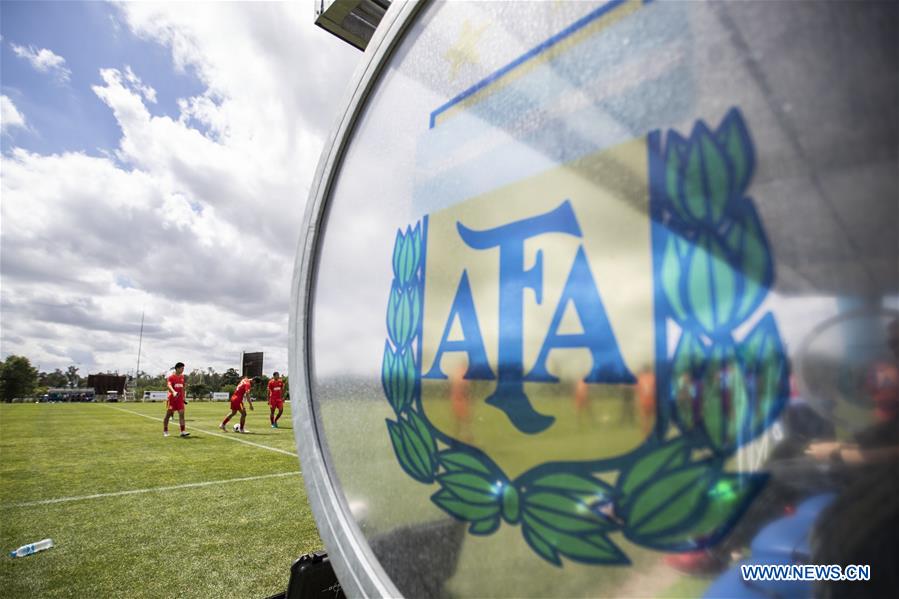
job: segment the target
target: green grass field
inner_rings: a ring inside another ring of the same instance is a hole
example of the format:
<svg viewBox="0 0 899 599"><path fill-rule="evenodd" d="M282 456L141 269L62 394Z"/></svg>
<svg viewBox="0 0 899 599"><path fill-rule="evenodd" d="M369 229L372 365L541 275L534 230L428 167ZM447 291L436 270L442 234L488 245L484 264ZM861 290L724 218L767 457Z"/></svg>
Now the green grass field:
<svg viewBox="0 0 899 599"><path fill-rule="evenodd" d="M229 410L226 403L190 403L186 409L189 438L179 439L177 421L170 423L170 438L162 438L162 403L92 404L0 404L0 592L2 597L93 597L116 596L157 597L264 597L285 590L292 561L302 554L322 547L307 501L296 452L288 402L279 430L269 428L267 405L260 403L247 419L248 434L223 433L215 427ZM20 545L50 537L56 547L24 558L11 559L7 553Z"/></svg>
<svg viewBox="0 0 899 599"><path fill-rule="evenodd" d="M186 407L190 439L177 438L177 422L170 423L170 437L162 438L162 403L92 404L0 404L0 597L266 597L285 589L291 562L299 556L322 547L300 474L288 404L279 430L270 429L266 404L249 414L247 427L253 434L223 433L216 427L228 410L227 403L191 403ZM661 554L616 539L633 561L633 566L600 568L567 562L561 580L556 568L538 559L522 540L519 528L509 526L488 537L465 536L457 572L444 588L448 596L483 596L483 581L528 564L529 575L507 579L491 594L520 597L566 596L699 597L712 579L685 576L664 565ZM398 467L385 433L377 438L384 447L380 453L371 451L378 443L336 445L335 462L347 476L344 490L370 499L367 533L387 532L399 525L445 517L429 502L430 493L408 480ZM373 402L360 412L359 405L335 402L323 412L333 438L348 439L370 430L381 431L387 402ZM57 544L53 549L23 558L9 558L8 550L49 536ZM606 438L626 450L639 435L636 423L622 423L618 434ZM607 433L604 418L618 424L618 412L594 414L600 431ZM582 436L572 429L565 438L578 444ZM384 495L384 480L398 484Z"/></svg>

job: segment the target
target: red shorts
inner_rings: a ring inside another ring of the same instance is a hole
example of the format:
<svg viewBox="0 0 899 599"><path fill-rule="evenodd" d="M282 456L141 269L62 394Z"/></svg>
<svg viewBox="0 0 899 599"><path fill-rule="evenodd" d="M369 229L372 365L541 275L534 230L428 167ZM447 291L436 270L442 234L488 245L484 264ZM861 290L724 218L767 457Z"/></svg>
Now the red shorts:
<svg viewBox="0 0 899 599"><path fill-rule="evenodd" d="M272 409L279 409L279 410L283 409L284 402L280 399L273 399L269 401L269 404Z"/></svg>
<svg viewBox="0 0 899 599"><path fill-rule="evenodd" d="M168 409L172 411L179 411L184 410L185 406L183 399L175 397L168 400Z"/></svg>
<svg viewBox="0 0 899 599"><path fill-rule="evenodd" d="M232 398L230 401L230 409L233 411L240 411L242 408L243 401L241 400Z"/></svg>

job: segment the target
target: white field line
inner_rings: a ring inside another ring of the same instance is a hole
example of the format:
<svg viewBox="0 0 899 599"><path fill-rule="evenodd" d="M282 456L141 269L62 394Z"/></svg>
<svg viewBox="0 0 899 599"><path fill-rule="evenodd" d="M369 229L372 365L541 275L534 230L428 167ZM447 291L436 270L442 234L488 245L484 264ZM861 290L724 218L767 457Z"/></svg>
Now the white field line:
<svg viewBox="0 0 899 599"><path fill-rule="evenodd" d="M1 506L5 509L9 508L26 507L59 503L129 495L156 492L160 492L216 485L237 482L257 480L269 478L300 475L299 471L294 471L248 477L185 484L132 490L71 497L57 498Z"/></svg>
<svg viewBox="0 0 899 599"><path fill-rule="evenodd" d="M240 433L236 433L232 435L219 433L196 428L186 425L186 428L192 428L197 431L206 434L219 437L263 449L287 455L296 458L296 454L279 448L276 448L261 444L252 442L238 437ZM122 408L118 407L100 404L106 407L146 418L156 421L162 422L165 418L159 418L143 414ZM172 433L174 437L179 433ZM173 421L177 424L177 419Z"/></svg>

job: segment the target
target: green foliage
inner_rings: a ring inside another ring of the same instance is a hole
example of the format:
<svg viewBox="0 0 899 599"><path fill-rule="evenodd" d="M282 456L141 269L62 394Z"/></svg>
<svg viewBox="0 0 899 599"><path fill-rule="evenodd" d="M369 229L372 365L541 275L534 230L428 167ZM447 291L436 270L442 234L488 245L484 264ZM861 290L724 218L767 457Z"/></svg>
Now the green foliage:
<svg viewBox="0 0 899 599"><path fill-rule="evenodd" d="M735 222L723 238L723 242L734 259L734 267L741 276L740 283L742 287L735 310L734 320L739 322L748 318L761 302L768 291L767 287L773 274L773 267L762 227L757 213L751 205L744 205L734 218Z"/></svg>
<svg viewBox="0 0 899 599"><path fill-rule="evenodd" d="M592 511L592 506L577 497L565 493L547 491L543 492L528 492L523 499L523 514L553 529L570 533L605 532L615 528L614 523L604 516Z"/></svg>
<svg viewBox="0 0 899 599"><path fill-rule="evenodd" d="M82 379L78 373L79 369L75 365L71 365L66 369L65 375L67 383L70 388L77 388L81 386Z"/></svg>
<svg viewBox="0 0 899 599"><path fill-rule="evenodd" d="M698 122L687 141L674 132L669 135L665 156L666 175L665 180L665 191L679 217L687 222L713 228L721 225L747 191L752 174L754 159L754 150L744 121L738 110L731 109L717 130L711 131L703 122Z"/></svg>
<svg viewBox="0 0 899 599"><path fill-rule="evenodd" d="M425 483L433 482L437 467L437 446L428 424L417 412L413 404L417 371L412 345L413 340L418 334L418 325L421 315L421 302L419 264L422 252L420 226L416 226L414 230L408 227L406 233L398 231L394 248L393 261L394 278L388 303L387 318L388 339L385 344L382 366L382 385L386 395L397 416L397 421L387 420L388 431L397 459L404 470L416 480Z"/></svg>
<svg viewBox="0 0 899 599"><path fill-rule="evenodd" d="M388 309L387 322L388 331L391 340L397 348L405 347L410 343L412 338L417 332L417 328L420 317L421 305L421 299L418 287L412 286L402 289L398 286L394 286L391 292Z"/></svg>
<svg viewBox="0 0 899 599"><path fill-rule="evenodd" d="M669 550L682 550L713 542L728 532L729 528L736 520L735 516L743 513L764 483L764 475L735 473L728 473L717 471L702 488L704 492L696 497L696 502L691 506L685 506L690 512L687 517L671 527L667 532L650 539L644 539L657 548ZM631 538L639 542L642 538L639 531L634 531Z"/></svg>
<svg viewBox="0 0 899 599"><path fill-rule="evenodd" d="M523 483L517 483L520 487L522 533L530 545L542 557L553 563L560 564L559 556L563 555L573 560L589 563L628 563L627 559L617 546L609 540L606 534L618 528L618 524L602 511L612 505L613 493L607 484L592 476L570 472L554 472Z"/></svg>
<svg viewBox="0 0 899 599"><path fill-rule="evenodd" d="M708 220L716 223L721 221L733 184L729 181L726 160L708 130L703 127L698 129L699 137L691 146L688 152L683 183L683 191L686 206L693 218Z"/></svg>
<svg viewBox="0 0 899 599"><path fill-rule="evenodd" d="M229 368L222 374L221 381L221 390L233 391L233 388L241 381L241 376L239 372L233 368Z"/></svg>
<svg viewBox="0 0 899 599"><path fill-rule="evenodd" d="M737 290L737 273L728 260L728 256L721 242L712 234L702 233L691 245L687 255L684 274L687 282L686 300L694 319L702 326L704 331L709 334L719 331L729 323L735 301Z"/></svg>
<svg viewBox="0 0 899 599"><path fill-rule="evenodd" d="M470 504L498 504L499 496L494 481L474 473L464 472L449 472L438 476L438 481L442 487L463 501Z"/></svg>
<svg viewBox="0 0 899 599"><path fill-rule="evenodd" d="M723 536L737 520L764 483L764 475L724 472L721 461L716 459L684 463L681 438L667 444L636 463L632 470L653 470L652 476L645 476L643 484L619 483L619 489L630 489L619 506L627 523L624 530L626 536L636 543L665 550L682 551L708 545ZM667 454L668 459L658 459Z"/></svg>
<svg viewBox="0 0 899 599"><path fill-rule="evenodd" d="M199 383L191 383L187 384L187 395L194 399L207 399L209 391L209 387L200 381Z"/></svg>
<svg viewBox="0 0 899 599"><path fill-rule="evenodd" d="M257 401L262 401L267 400L268 394L267 386L270 379L266 376L262 375L259 381L252 384L250 392L251 396Z"/></svg>
<svg viewBox="0 0 899 599"><path fill-rule="evenodd" d="M766 429L786 400L787 365L777 328L770 314L765 315L741 344L732 335L760 305L773 281L773 264L759 217L750 198L746 197L754 166L754 149L745 123L738 109L731 109L715 132L699 121L687 140L674 132L669 133L665 156L665 193L672 220L662 259L661 284L671 313L682 329L672 364L670 396L674 401L675 420L681 431L700 439L719 455L728 455Z"/></svg>
<svg viewBox="0 0 899 599"><path fill-rule="evenodd" d="M518 501L517 492L504 476L498 473L496 466L485 458L465 452L453 450L443 450L437 454L436 459L444 471L436 479L443 489L432 496L432 501L457 518L471 523L469 533L482 535L492 533L499 525L501 516L509 521L518 521Z"/></svg>
<svg viewBox="0 0 899 599"><path fill-rule="evenodd" d="M746 375L754 380L755 395L751 411L747 416L750 436L754 436L763 430L779 412L787 399L789 373L787 360L773 316L769 313L756 324L740 346L740 353L744 366Z"/></svg>
<svg viewBox="0 0 899 599"><path fill-rule="evenodd" d="M752 163L754 159L754 152L747 127L739 113L732 109L725 118L724 121L715 133L715 140L723 154L722 158L728 162L732 170L732 177L730 177L730 192L732 196L738 197L746 193L752 173Z"/></svg>
<svg viewBox="0 0 899 599"><path fill-rule="evenodd" d="M669 136L669 138L666 149L665 162L666 166L665 171L665 190L669 200L681 219L686 220L690 220L690 215L679 201L679 190L680 182L683 177L683 165L684 161L683 154L685 152L686 144L678 135L674 134Z"/></svg>
<svg viewBox="0 0 899 599"><path fill-rule="evenodd" d="M505 480L497 481L488 468L470 456L459 452L444 452L440 457L442 465L450 464L452 468L437 476L437 481L442 488L432 496L432 501L458 519L472 523L468 530L474 534L488 534L498 527L500 517L506 513L509 494L508 491L516 491Z"/></svg>
<svg viewBox="0 0 899 599"><path fill-rule="evenodd" d="M415 387L415 367L412 350L407 348L406 352L392 351L389 344L385 343L384 355L382 365L382 383L389 402L397 414L404 412L411 404Z"/></svg>
<svg viewBox="0 0 899 599"><path fill-rule="evenodd" d="M625 497L630 497L635 490L664 473L685 465L689 459L689 447L687 441L684 437L677 437L665 443L644 455L622 472L617 482L617 491Z"/></svg>
<svg viewBox="0 0 899 599"><path fill-rule="evenodd" d="M687 321L688 310L680 290L680 286L683 275L683 264L689 246L687 241L674 234L668 234L661 269L661 283L670 307L676 320L682 323Z"/></svg>
<svg viewBox="0 0 899 599"><path fill-rule="evenodd" d="M217 373L213 368L209 367L204 371L196 370L190 374L198 373L200 376L200 381L206 384L211 392L219 391L222 385L222 374ZM190 382L196 382L195 380Z"/></svg>
<svg viewBox="0 0 899 599"><path fill-rule="evenodd" d="M671 376L671 393L675 400L675 410L683 432L689 432L697 429L702 421L697 421L696 407L693 402L699 393L701 376L706 362L708 352L703 341L689 330L685 330L681 335L673 357Z"/></svg>
<svg viewBox="0 0 899 599"><path fill-rule="evenodd" d="M65 375L61 370L57 368L51 373L45 373L43 372L39 374L39 384L46 387L53 388L62 388L66 386L68 382Z"/></svg>
<svg viewBox="0 0 899 599"><path fill-rule="evenodd" d="M418 268L422 250L422 241L420 225L416 225L415 229L408 228L405 234L398 231L393 256L393 269L395 279L400 287L404 287L412 281Z"/></svg>
<svg viewBox="0 0 899 599"><path fill-rule="evenodd" d="M135 383L135 396L141 399L146 391L167 391L166 375L164 373L153 376L148 375L145 371L140 371Z"/></svg>
<svg viewBox="0 0 899 599"><path fill-rule="evenodd" d="M496 503L489 504L477 503L472 503L462 500L456 495L446 489L442 489L432 496L432 501L449 513L458 519L470 522L478 523L485 520L491 522L498 519L500 508ZM480 524L479 528L485 526Z"/></svg>
<svg viewBox="0 0 899 599"><path fill-rule="evenodd" d="M519 521L521 510L521 495L515 486L506 484L502 485L502 515L505 520L510 523L515 523Z"/></svg>
<svg viewBox="0 0 899 599"><path fill-rule="evenodd" d="M745 197L754 167L754 150L744 121L738 110L731 109L717 130L712 131L702 122L697 123L688 140L673 132L669 133L665 156L665 190L668 205L675 218L666 242L662 262L661 283L674 317L683 327L697 327L708 336L717 337L737 327L759 306L773 279L773 267L762 227L751 200Z"/></svg>
<svg viewBox="0 0 899 599"><path fill-rule="evenodd" d="M523 518L523 534L525 538L540 556L548 561L557 565L561 565L560 555L576 561L588 563L625 564L629 563L628 559L615 544L610 541L604 534L599 533L580 535L566 532L549 526L529 513L524 513Z"/></svg>
<svg viewBox="0 0 899 599"><path fill-rule="evenodd" d="M405 417L401 416L396 422L387 420L388 429L395 452L404 470L420 482L429 483L433 481L436 467L436 444L424 420L413 411L408 411Z"/></svg>
<svg viewBox="0 0 899 599"><path fill-rule="evenodd" d="M4 401L9 402L18 397L27 397L33 393L38 382L38 372L26 357L15 355L10 355L4 361L0 362L0 397Z"/></svg>
<svg viewBox="0 0 899 599"><path fill-rule="evenodd" d="M741 343L737 344L722 338L709 346L689 330L683 331L674 354L672 367L671 390L679 428L686 433L703 431L704 439L717 454L728 454L763 431L780 410L785 402L788 373L787 363L773 317L769 313L759 321ZM700 398L697 406L696 395Z"/></svg>
<svg viewBox="0 0 899 599"><path fill-rule="evenodd" d="M446 450L441 452L438 457L441 466L449 472L474 472L484 474L489 476L491 472L490 466L471 454L459 451Z"/></svg>
<svg viewBox="0 0 899 599"><path fill-rule="evenodd" d="M587 563L627 563L627 558L606 535L621 526L606 513L613 503L614 492L608 484L591 475L574 472L556 472L510 482L487 457L455 450L446 450L438 453L438 462L444 470L435 479L442 488L432 496L432 501L456 518L470 523L469 532L473 534L491 534L499 525L501 520L522 526L522 533L529 544L541 557L557 565L561 564L561 556Z"/></svg>
<svg viewBox="0 0 899 599"><path fill-rule="evenodd" d="M649 537L676 527L691 515L707 490L707 485L712 466L707 463L694 463L667 472L647 482L625 501L622 508L626 516L628 534L636 538Z"/></svg>

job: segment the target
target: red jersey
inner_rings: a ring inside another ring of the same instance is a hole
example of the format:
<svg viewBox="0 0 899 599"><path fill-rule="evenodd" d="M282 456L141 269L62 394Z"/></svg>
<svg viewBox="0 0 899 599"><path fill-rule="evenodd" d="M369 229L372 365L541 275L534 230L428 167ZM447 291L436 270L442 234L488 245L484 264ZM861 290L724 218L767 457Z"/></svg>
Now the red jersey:
<svg viewBox="0 0 899 599"><path fill-rule="evenodd" d="M252 385L252 381L248 378L243 378L237 386L232 396L232 401L242 401L247 392L249 391Z"/></svg>
<svg viewBox="0 0 899 599"><path fill-rule="evenodd" d="M270 393L270 399L273 401L281 401L282 397L282 392L284 384L283 379L271 379L268 384L268 389Z"/></svg>
<svg viewBox="0 0 899 599"><path fill-rule="evenodd" d="M176 391L174 396L170 390L168 394L168 399L171 400L175 399L183 401L185 396L184 379L184 375L171 374L167 379L168 384Z"/></svg>

